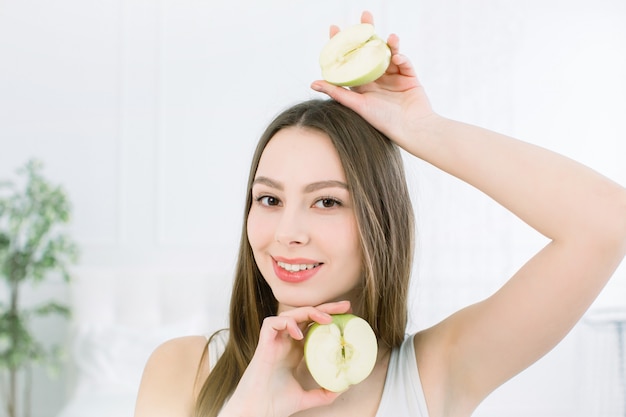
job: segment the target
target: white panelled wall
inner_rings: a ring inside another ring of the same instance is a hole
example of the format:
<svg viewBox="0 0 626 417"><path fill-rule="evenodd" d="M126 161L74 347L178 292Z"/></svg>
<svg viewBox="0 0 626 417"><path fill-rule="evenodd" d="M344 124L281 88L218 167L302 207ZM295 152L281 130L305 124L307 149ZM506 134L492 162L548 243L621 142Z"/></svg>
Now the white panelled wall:
<svg viewBox="0 0 626 417"><path fill-rule="evenodd" d="M533 0L522 2L491 0L349 1L247 0L57 0L8 0L0 3L0 180L9 177L31 156L43 160L47 177L65 186L74 206L72 234L82 247L81 270L132 270L205 271L212 281L205 302L216 323L223 320L239 238L248 165L256 139L272 116L293 102L316 96L308 87L319 75L317 55L326 38L329 23L354 24L363 8L374 11L380 34L399 33L404 52L411 57L436 109L442 114L499 131L558 151L581 161L626 185L626 3L622 0ZM459 308L489 295L545 242L541 237L475 190L421 162L407 158L407 169L415 197L419 241L411 305L411 331L430 325ZM617 335L584 319L555 350L490 396L475 413L477 417L534 415L538 417L612 415L623 413L624 384L618 389ZM73 393L73 374L69 369L53 380L39 370L35 375L33 417L54 417ZM626 307L626 270L623 266L592 308L593 312ZM71 302L70 292L55 281L33 290L25 302L49 295ZM41 327L40 336L50 342L66 342L69 325L57 322ZM181 278L181 287L195 283Z"/></svg>

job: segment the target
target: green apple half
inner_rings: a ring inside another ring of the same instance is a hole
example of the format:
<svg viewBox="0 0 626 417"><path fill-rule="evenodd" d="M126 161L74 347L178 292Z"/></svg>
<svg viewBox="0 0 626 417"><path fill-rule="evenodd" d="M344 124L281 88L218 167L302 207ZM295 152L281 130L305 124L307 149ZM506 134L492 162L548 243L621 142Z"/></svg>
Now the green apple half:
<svg viewBox="0 0 626 417"><path fill-rule="evenodd" d="M323 48L320 54L319 61L322 72L322 77L331 84L351 87L365 84L375 80L384 74L390 62L391 54L390 48L381 38L376 35L373 24L361 23L347 28L334 35Z"/></svg>
<svg viewBox="0 0 626 417"><path fill-rule="evenodd" d="M304 355L306 364L315 381L322 387L330 391L337 392L345 391L350 385L357 384L365 379L372 371L377 359L378 344L376 336L367 321L355 315L347 313L332 316L332 323L326 324L313 323L306 336L304 347Z"/></svg>

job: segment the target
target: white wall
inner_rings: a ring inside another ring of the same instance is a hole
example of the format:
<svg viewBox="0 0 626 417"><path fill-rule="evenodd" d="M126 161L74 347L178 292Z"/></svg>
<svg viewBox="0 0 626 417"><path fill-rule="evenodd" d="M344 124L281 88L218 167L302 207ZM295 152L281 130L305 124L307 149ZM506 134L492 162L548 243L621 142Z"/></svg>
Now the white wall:
<svg viewBox="0 0 626 417"><path fill-rule="evenodd" d="M497 130L563 152L626 185L625 143L626 85L626 5L622 0L564 0L512 2L493 0L381 1L215 0L60 0L56 1L10 0L0 3L0 178L7 178L30 156L43 159L49 178L66 186L74 206L73 234L82 247L82 268L151 268L209 270L220 289L228 285L237 248L248 163L256 139L270 118L286 105L315 95L308 86L318 76L317 54L326 39L328 23L353 24L364 7L374 11L380 34L399 33L404 52L412 57L436 109L446 115ZM457 309L492 293L544 240L474 190L414 159L407 164L418 212L420 242L412 302L412 329L432 324ZM556 350L489 398L475 415L583 416L589 401L580 363L588 330L582 323ZM54 415L69 394L64 373L56 382L37 374L35 417ZM626 306L626 272L622 267L593 308ZM66 325L56 324L56 332L48 326L41 335L49 340L63 340ZM53 282L42 289L68 300L67 291ZM227 306L221 290L206 302L216 307Z"/></svg>

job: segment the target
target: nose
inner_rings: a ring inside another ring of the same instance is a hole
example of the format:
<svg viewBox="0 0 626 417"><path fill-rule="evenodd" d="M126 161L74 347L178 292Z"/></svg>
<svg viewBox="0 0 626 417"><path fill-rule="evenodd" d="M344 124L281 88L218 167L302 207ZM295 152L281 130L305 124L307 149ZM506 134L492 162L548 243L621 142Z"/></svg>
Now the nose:
<svg viewBox="0 0 626 417"><path fill-rule="evenodd" d="M283 245L289 247L306 245L309 241L310 237L307 226L306 215L297 209L286 209L282 213L280 219L277 224L275 232L275 240Z"/></svg>

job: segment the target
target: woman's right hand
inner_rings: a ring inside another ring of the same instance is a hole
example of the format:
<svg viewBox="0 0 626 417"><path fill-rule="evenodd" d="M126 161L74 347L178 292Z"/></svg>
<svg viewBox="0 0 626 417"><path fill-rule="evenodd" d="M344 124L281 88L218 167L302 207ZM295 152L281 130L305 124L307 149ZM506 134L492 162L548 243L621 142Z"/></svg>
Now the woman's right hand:
<svg viewBox="0 0 626 417"><path fill-rule="evenodd" d="M433 111L423 86L419 80L412 64L408 58L400 53L400 41L398 35L392 34L388 38L387 43L391 51L391 61L385 73L377 80L361 86L349 88L333 85L323 80L316 80L311 85L312 89L325 94L358 113L373 126L382 132L397 144L409 152L417 155L414 140L419 137L426 126L436 122L441 118ZM366 11L361 15L361 22L373 24L374 20L372 14ZM339 33L339 28L333 25L330 29L330 38Z"/></svg>
<svg viewBox="0 0 626 417"><path fill-rule="evenodd" d="M299 411L332 403L340 394L320 388L305 390L295 377L295 370L303 358L303 331L313 322L328 324L332 320L330 315L344 313L350 311L350 303L346 301L322 304L316 307L301 307L286 311L276 316L266 317L260 331L259 341L254 355L231 398L220 413L221 417L233 416L278 417L287 417Z"/></svg>

